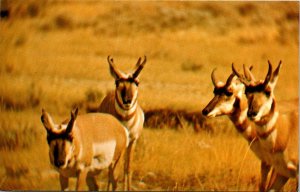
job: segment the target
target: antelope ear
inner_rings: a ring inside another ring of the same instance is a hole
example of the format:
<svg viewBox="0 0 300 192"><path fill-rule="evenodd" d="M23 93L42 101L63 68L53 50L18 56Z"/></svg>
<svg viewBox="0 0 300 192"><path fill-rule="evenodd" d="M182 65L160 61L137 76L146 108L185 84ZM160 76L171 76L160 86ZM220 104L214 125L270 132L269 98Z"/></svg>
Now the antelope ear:
<svg viewBox="0 0 300 192"><path fill-rule="evenodd" d="M269 83L272 88L273 89L274 89L277 83L279 73L282 63L281 59L277 67L273 73Z"/></svg>
<svg viewBox="0 0 300 192"><path fill-rule="evenodd" d="M66 129L66 133L69 134L71 133L74 126L74 124L78 114L78 107L75 108L77 109L72 110L71 113L71 118L68 124Z"/></svg>
<svg viewBox="0 0 300 192"><path fill-rule="evenodd" d="M43 109L42 110L41 121L43 124L48 133L51 133L54 128L54 123L50 115Z"/></svg>

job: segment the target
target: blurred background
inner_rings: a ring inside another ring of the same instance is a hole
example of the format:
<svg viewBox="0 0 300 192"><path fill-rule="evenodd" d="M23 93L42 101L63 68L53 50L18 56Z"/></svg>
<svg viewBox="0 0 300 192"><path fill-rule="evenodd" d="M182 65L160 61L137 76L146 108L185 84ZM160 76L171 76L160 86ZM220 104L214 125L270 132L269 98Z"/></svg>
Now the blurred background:
<svg viewBox="0 0 300 192"><path fill-rule="evenodd" d="M207 119L201 116L202 109L213 98L213 87L210 76L213 69L217 68L216 74L218 79L225 81L230 74L232 61L240 70L243 64L254 66L253 71L258 80L264 78L268 70L267 59L275 66L282 60L283 64L275 92L276 98L285 107L298 105L299 2L214 2L122 1L0 0L1 15L0 24L0 190L60 190L58 175L50 166L46 138L46 132L40 121L41 109L45 108L54 118L57 123L68 117L72 108L79 105L80 113L94 112L107 92L114 89L114 80L110 75L107 60L108 55L112 56L116 65L122 70L129 71L133 68L139 57L147 55L147 63L140 75L139 102L146 114L145 128L142 136L139 140L133 165L133 188L139 190L258 190L260 162L249 149L247 142L238 134L230 120L226 117ZM284 190L296 190L295 180L290 180ZM105 190L107 174L103 173L98 179ZM75 189L75 180L71 180L71 189Z"/></svg>

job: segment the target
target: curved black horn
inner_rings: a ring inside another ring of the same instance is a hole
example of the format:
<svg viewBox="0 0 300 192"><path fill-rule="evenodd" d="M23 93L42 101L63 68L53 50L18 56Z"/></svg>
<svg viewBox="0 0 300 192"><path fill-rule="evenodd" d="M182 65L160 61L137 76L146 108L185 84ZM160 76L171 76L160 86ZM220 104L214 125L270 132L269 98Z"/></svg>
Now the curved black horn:
<svg viewBox="0 0 300 192"><path fill-rule="evenodd" d="M268 72L265 79L263 84L265 88L266 85L267 87L268 82L269 83L272 76L272 65L268 59L268 65L269 69L268 67Z"/></svg>
<svg viewBox="0 0 300 192"><path fill-rule="evenodd" d="M228 78L226 82L225 88L226 87L228 87L231 83L232 80L235 75L233 72Z"/></svg>
<svg viewBox="0 0 300 192"><path fill-rule="evenodd" d="M244 72L245 78L249 81L250 81L254 82L255 80L255 78L251 72L251 71L253 67L254 66L250 66L250 68L246 67L244 63L243 65Z"/></svg>
<svg viewBox="0 0 300 192"><path fill-rule="evenodd" d="M241 82L247 86L251 85L250 84L250 82L242 75L237 71L234 65L234 63L232 63L232 70L235 75L239 78Z"/></svg>
<svg viewBox="0 0 300 192"><path fill-rule="evenodd" d="M274 72L273 71L273 75L272 75L274 79L274 76L277 76L279 73L280 67L281 69L282 61L280 60L278 65Z"/></svg>
<svg viewBox="0 0 300 192"><path fill-rule="evenodd" d="M211 74L211 79L214 86L215 87L217 87L217 81L215 75L216 68L214 68Z"/></svg>
<svg viewBox="0 0 300 192"><path fill-rule="evenodd" d="M232 70L235 75L240 78L243 77L236 69L234 65L234 63L232 63Z"/></svg>
<svg viewBox="0 0 300 192"><path fill-rule="evenodd" d="M108 55L107 60L109 64L113 65L113 58L110 58L110 55Z"/></svg>
<svg viewBox="0 0 300 192"><path fill-rule="evenodd" d="M136 67L134 71L133 76L134 79L137 78L139 74L142 70L143 69L145 64L146 64L147 58L148 57L144 56L144 59L142 63L141 62L141 57L139 58L137 64L136 62Z"/></svg>
<svg viewBox="0 0 300 192"><path fill-rule="evenodd" d="M109 62L109 67L111 75L116 79L119 79L124 76L122 72L118 69L116 67L113 62L113 58L110 57L110 54L107 58L108 64Z"/></svg>

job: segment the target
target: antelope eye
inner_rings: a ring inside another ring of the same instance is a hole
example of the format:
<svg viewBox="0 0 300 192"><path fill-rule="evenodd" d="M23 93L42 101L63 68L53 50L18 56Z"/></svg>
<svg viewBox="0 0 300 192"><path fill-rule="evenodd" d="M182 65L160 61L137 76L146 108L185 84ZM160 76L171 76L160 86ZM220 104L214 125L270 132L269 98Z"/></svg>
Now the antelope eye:
<svg viewBox="0 0 300 192"><path fill-rule="evenodd" d="M122 79L117 79L115 82L115 83L118 88L123 81L124 83L124 80Z"/></svg>
<svg viewBox="0 0 300 192"><path fill-rule="evenodd" d="M135 80L134 82L136 85L137 87L139 84L139 82Z"/></svg>
<svg viewBox="0 0 300 192"><path fill-rule="evenodd" d="M130 83L134 83L137 87L139 85L139 81L138 80L133 78L129 78L128 80Z"/></svg>
<svg viewBox="0 0 300 192"><path fill-rule="evenodd" d="M270 97L271 91L270 90L266 90L265 93L266 96L269 97Z"/></svg>
<svg viewBox="0 0 300 192"><path fill-rule="evenodd" d="M230 95L231 97L233 93L229 91L227 91L226 90L225 95L229 97Z"/></svg>

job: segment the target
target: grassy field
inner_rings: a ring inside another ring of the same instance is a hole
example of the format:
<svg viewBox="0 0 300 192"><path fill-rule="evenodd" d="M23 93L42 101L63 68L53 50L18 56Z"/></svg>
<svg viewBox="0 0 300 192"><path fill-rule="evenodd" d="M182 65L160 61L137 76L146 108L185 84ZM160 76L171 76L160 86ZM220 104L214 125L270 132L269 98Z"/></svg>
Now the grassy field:
<svg viewBox="0 0 300 192"><path fill-rule="evenodd" d="M16 0L12 1L1 1L1 7L10 9L10 17L0 19L0 175L0 190L59 190L58 174L50 167L45 131L40 121L41 109L46 108L58 123L67 117L74 106L80 106L80 113L84 113L90 105L97 106L108 91L114 90L114 82L108 71L107 56L112 55L117 66L123 70L130 70L141 56L147 55L147 63L140 75L139 102L144 110L162 108L200 112L213 96L213 86L210 79L210 73L217 66L217 77L224 82L231 72L231 62L241 69L242 64L254 66L253 73L259 78L264 78L267 71L267 59L277 66L279 60L284 61L275 93L278 101L287 101L298 98L299 2L212 2L120 1L116 2L104 1L51 1ZM214 133L201 132L195 135L190 124L185 124L179 131L167 126L162 130L155 127L146 127L136 149L136 157L133 164L133 185L136 190L232 190L254 191L258 189L260 162L249 149L246 141L239 135L230 121L225 116L209 120L214 127ZM285 187L285 191L295 191L295 180L290 180ZM99 179L105 190L106 172Z"/></svg>

